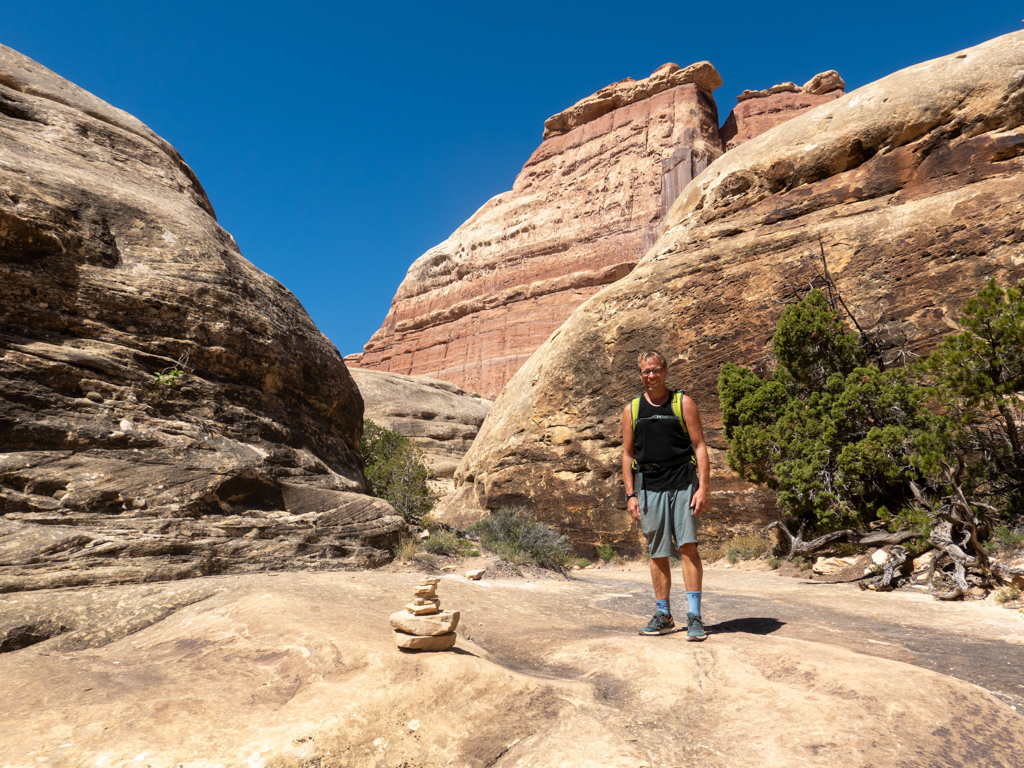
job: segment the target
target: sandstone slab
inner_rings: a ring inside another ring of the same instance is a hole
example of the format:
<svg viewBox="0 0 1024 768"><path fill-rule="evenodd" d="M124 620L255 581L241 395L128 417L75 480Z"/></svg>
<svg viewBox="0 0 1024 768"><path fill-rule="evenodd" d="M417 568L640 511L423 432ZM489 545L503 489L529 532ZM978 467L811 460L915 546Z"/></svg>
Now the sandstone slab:
<svg viewBox="0 0 1024 768"><path fill-rule="evenodd" d="M407 611L401 611L391 614L390 622L393 629L412 635L423 636L434 636L456 631L460 617L460 611L447 610L429 615L418 615L412 614Z"/></svg>
<svg viewBox="0 0 1024 768"><path fill-rule="evenodd" d="M145 125L7 47L0 46L0 362L0 591L78 584L174 579L224 571L289 567L356 567L384 563L405 526L385 502L367 497L359 448L362 400L337 351L286 288L245 260L231 236L219 226L202 186L178 153Z"/></svg>
<svg viewBox="0 0 1024 768"><path fill-rule="evenodd" d="M977 649L991 646L1004 680L1020 682L1019 665L1005 665L1020 648L1019 615L981 604L942 604L915 594L868 595L853 587L801 584L795 579L708 569L706 585L740 607L736 613L707 595L711 636L696 648L675 634L654 642L636 635L649 601L649 575L603 572L575 579L531 583L495 580L487 591L458 579L445 587L465 610L454 653L396 653L393 632L379 605L417 583L416 575L378 572L253 574L170 583L25 593L5 597L0 613L22 623L57 614L71 631L86 628L91 613L55 611L58 598L93 605L116 632L105 639L90 632L91 644L57 648L58 637L0 656L0 765L219 765L228 768L295 763L334 765L489 765L565 767L699 764L715 768L899 765L912 748L915 764L1013 766L1023 748L1019 715L986 689L919 666L930 654L906 641L908 628L968 651L957 667L979 670ZM951 628L970 623L975 636L964 639ZM210 589L206 595L179 592L192 584ZM119 626L119 607L137 623ZM145 605L164 609L142 621ZM865 625L883 642L867 643ZM595 621L579 622L581 604Z"/></svg>
<svg viewBox="0 0 1024 768"><path fill-rule="evenodd" d="M784 304L798 299L814 279L820 247L826 250L830 271L862 327L884 332L887 363L903 353L926 354L955 327L954 318L990 276L1008 284L1024 275L1024 35L1017 33L904 70L797 117L726 153L687 186L669 213L662 236L631 274L581 305L504 388L456 474L457 489L438 512L443 520L463 525L505 505L524 505L569 535L581 548L605 541L641 549L641 534L625 512L621 476L621 410L640 389L634 361L641 350L659 347L669 355L669 385L686 389L700 409L712 460L711 512L703 521L704 538L724 538L745 526L762 525L776 514L770 493L744 484L727 467L716 385L719 369L727 361L764 371L769 364L770 339Z"/></svg>
<svg viewBox="0 0 1024 768"><path fill-rule="evenodd" d="M413 262L381 327L350 364L394 373L423 375L451 382L468 392L492 399L524 362L575 309L604 286L626 276L655 241L662 218L686 184L722 153L717 108L709 90L718 78L708 64L683 69L664 67L647 80L616 84L595 95L596 112L580 105L576 117L566 117L526 162L510 191L492 198L446 240Z"/></svg>

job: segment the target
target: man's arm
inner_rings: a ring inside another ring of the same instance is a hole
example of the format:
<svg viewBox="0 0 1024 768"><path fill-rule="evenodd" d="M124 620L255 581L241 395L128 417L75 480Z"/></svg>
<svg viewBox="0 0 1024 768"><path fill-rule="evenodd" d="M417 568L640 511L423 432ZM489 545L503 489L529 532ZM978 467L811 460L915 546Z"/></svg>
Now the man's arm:
<svg viewBox="0 0 1024 768"><path fill-rule="evenodd" d="M698 472L699 486L691 501L694 516L700 515L708 511L708 502L710 471L710 465L699 413L696 405L691 397L684 395L682 402L683 415L691 442L694 448Z"/></svg>
<svg viewBox="0 0 1024 768"><path fill-rule="evenodd" d="M623 409L622 418L623 449L622 464L622 473L625 490L627 495L635 492L632 464L634 457L635 447L632 426L632 417L630 403L627 403ZM627 508L632 519L637 522L641 519L639 502L636 497L627 498Z"/></svg>

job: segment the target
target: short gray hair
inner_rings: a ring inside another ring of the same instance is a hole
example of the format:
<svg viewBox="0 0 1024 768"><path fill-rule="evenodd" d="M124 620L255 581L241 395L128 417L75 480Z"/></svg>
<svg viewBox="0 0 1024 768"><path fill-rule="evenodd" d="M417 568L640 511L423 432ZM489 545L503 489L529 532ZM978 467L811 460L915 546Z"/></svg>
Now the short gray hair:
<svg viewBox="0 0 1024 768"><path fill-rule="evenodd" d="M642 352L638 357L637 362L638 368L642 368L644 363L656 359L659 361L661 366L667 374L668 370L668 363L666 358L658 352L653 350Z"/></svg>

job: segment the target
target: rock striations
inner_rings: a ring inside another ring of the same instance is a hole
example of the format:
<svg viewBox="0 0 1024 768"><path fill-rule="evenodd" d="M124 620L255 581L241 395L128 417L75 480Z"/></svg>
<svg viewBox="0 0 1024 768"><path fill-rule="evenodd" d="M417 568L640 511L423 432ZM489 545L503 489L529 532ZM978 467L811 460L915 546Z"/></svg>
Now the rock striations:
<svg viewBox="0 0 1024 768"><path fill-rule="evenodd" d="M790 81L762 91L744 91L738 98L738 103L721 127L720 133L724 149L728 151L801 114L815 107L845 95L845 82L834 69L817 75L801 87Z"/></svg>
<svg viewBox="0 0 1024 768"><path fill-rule="evenodd" d="M710 92L722 82L712 66L706 62L682 69L669 63L641 82L628 80L610 86L546 121L544 140L517 177L512 190L490 200L445 241L414 261L398 291L382 327L365 346L363 353L346 359L352 365L404 374L424 375L455 383L467 391L493 398L520 366L568 316L572 310L604 286L626 276L656 239L663 215L688 182L721 154L717 109Z"/></svg>
<svg viewBox="0 0 1024 768"><path fill-rule="evenodd" d="M366 496L358 447L363 403L340 357L288 290L244 259L230 235L219 227L202 186L175 150L146 126L7 47L0 46L0 591L64 585L178 578L217 571L379 563L405 526L385 502Z"/></svg>
<svg viewBox="0 0 1024 768"><path fill-rule="evenodd" d="M512 379L498 399L455 476L459 487L439 511L442 519L460 524L507 504L526 504L582 544L602 541L637 547L641 536L624 511L620 472L620 414L623 403L640 389L634 362L640 350L656 346L671 353L670 384L684 387L698 402L712 450L713 481L708 531L722 530L771 513L771 496L743 484L726 469L715 380L722 362L765 366L773 328L784 303L810 284L820 241L847 304L856 310L861 326L887 330L895 346L925 354L948 332L966 300L991 276L1008 282L1024 275L1024 31L897 72L791 120L725 154L686 188L668 215L661 238L631 274L585 302Z"/></svg>

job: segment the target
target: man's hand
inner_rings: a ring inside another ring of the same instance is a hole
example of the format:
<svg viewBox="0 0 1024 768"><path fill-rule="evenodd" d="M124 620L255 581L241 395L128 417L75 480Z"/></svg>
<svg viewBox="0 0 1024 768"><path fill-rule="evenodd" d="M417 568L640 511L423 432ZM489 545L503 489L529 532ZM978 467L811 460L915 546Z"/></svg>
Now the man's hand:
<svg viewBox="0 0 1024 768"><path fill-rule="evenodd" d="M640 522L641 518L640 507L638 498L634 497L630 497L627 501L627 508L632 519L636 522Z"/></svg>
<svg viewBox="0 0 1024 768"><path fill-rule="evenodd" d="M694 517L700 516L710 510L707 505L707 493L705 485L701 485L696 492L692 496L690 505L693 512Z"/></svg>

